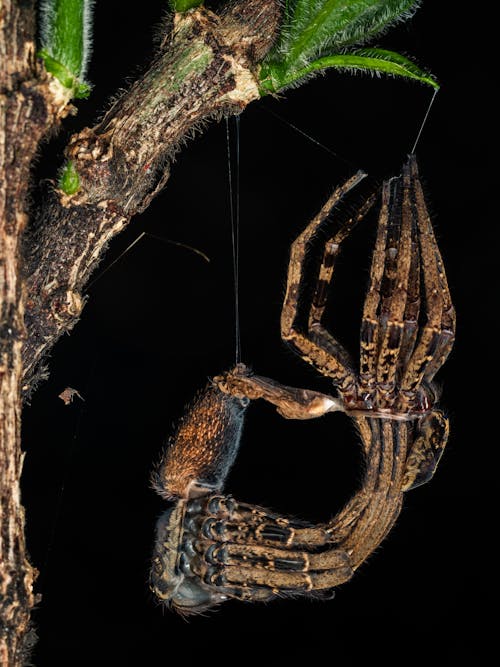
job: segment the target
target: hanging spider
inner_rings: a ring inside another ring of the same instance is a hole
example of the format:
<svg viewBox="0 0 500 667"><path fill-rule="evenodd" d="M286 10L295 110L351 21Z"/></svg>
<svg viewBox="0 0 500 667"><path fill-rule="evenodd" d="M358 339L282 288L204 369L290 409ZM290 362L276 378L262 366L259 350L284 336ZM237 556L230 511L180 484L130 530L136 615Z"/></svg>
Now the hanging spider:
<svg viewBox="0 0 500 667"><path fill-rule="evenodd" d="M362 315L359 371L348 354L322 324L336 259L343 241L374 203L373 195L327 239L311 299L307 304L307 326L297 327L299 301L304 293L304 262L310 242L347 193L360 183L365 174L358 173L337 189L292 245L281 322L281 338L320 373L330 378L337 391L336 396L286 386L254 374L242 365L213 380L186 413L156 474L155 485L162 497L177 501L158 521L150 584L156 596L183 613L196 613L231 598L253 601L268 600L277 596L330 594L335 587L347 581L386 536L399 515L405 492L428 481L435 471L448 438L448 420L435 405L434 377L452 349L455 330L455 315L442 262L423 195L413 154L405 165L401 176L384 182L369 284ZM364 479L360 489L330 521L319 525L294 520L221 494L224 483L237 452L245 408L250 401L261 398L273 404L284 418L311 419L341 409L356 422L366 463Z"/></svg>

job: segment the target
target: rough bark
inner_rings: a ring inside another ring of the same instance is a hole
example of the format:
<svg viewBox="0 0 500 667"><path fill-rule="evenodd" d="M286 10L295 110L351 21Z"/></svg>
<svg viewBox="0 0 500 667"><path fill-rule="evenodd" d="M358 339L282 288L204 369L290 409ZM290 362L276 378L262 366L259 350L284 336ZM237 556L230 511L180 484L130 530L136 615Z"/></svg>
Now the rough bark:
<svg viewBox="0 0 500 667"><path fill-rule="evenodd" d="M203 8L176 16L172 30L165 38L161 48L148 71L114 105L98 125L85 129L71 138L66 154L76 167L81 182L76 194L67 195L53 187L48 196L48 201L27 242L27 284L26 323L28 334L23 353L25 372L23 390L28 394L40 375L40 361L62 333L72 328L78 319L84 304L83 289L111 239L126 226L132 216L146 208L168 179L171 160L180 145L209 119L225 114L241 112L251 101L259 97L256 75L256 66L271 46L279 24L279 4L274 0L256 0L236 4L221 17Z"/></svg>
<svg viewBox="0 0 500 667"><path fill-rule="evenodd" d="M42 135L64 114L67 101L59 92L60 88L37 65L35 57L35 17L34 2L26 1L0 0L0 367L0 666L15 666L24 663L29 641L29 615L34 603L33 582L37 573L27 560L24 536L24 512L20 499L20 479L23 459L20 443L22 348L26 335L23 318L24 308L21 256L21 238L27 222L26 200L31 164Z"/></svg>

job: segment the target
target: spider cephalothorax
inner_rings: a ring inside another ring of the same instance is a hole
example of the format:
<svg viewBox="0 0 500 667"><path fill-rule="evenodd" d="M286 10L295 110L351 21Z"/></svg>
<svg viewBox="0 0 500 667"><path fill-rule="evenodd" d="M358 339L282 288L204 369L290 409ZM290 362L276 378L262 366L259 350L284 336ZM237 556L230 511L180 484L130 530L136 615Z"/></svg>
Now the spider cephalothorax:
<svg viewBox="0 0 500 667"><path fill-rule="evenodd" d="M229 599L266 600L275 596L326 593L347 580L388 533L400 512L404 492L431 479L448 438L448 420L434 405L433 379L449 354L454 341L455 317L441 258L423 196L414 155L410 157L401 176L384 183L369 285L362 314L360 359L358 367L322 323L327 297L340 245L374 202L371 197L325 242L323 256L303 327L297 326L298 306L304 290L304 262L310 241L333 212L341 199L365 177L360 172L334 191L324 206L292 245L281 322L281 336L302 358L332 380L337 396L284 386L270 379L254 375L243 364L214 379L207 391L215 408L204 422L194 407L182 423L197 423L198 437L187 443L181 428L160 469L155 483L164 495L178 497L176 506L159 520L151 580L152 588L158 597L185 612L196 612ZM340 409L356 421L367 465L362 486L344 508L325 524L314 526L220 495L229 466L225 464L223 474L213 475L214 466L220 471L222 450L225 462L233 461L238 443L233 422L227 419L228 405L262 398L275 405L282 417L307 420ZM172 470L192 455L193 448L199 448L198 465L191 469L183 493L171 488ZM204 429L217 434L215 447L207 446L213 458L207 457L203 440Z"/></svg>

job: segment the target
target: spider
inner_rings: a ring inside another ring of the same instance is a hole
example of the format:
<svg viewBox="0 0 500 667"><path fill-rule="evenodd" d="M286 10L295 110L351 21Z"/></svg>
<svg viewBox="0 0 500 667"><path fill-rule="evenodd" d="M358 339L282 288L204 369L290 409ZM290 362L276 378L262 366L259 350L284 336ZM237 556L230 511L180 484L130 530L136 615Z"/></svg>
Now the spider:
<svg viewBox="0 0 500 667"><path fill-rule="evenodd" d="M160 494L177 502L158 521L150 585L157 597L182 613L197 613L231 598L260 602L278 596L319 595L330 597L336 587L348 580L390 531L400 512L404 493L432 478L448 438L448 419L435 405L436 397L433 380L452 348L455 331L455 315L439 250L437 246L419 178L415 157L411 154L400 176L384 182L369 284L362 315L359 369L323 324L328 293L341 244L374 203L372 195L326 241L312 296L306 307L307 324L298 327L299 303L304 292L304 262L310 242L347 193L357 186L365 176L361 171L336 189L313 220L292 244L281 321L281 337L308 363L333 382L337 396L285 386L253 373L242 364L215 378L186 413L157 472L154 483ZM259 397L273 404L284 418L308 419L341 410L356 422L367 466L361 488L329 522L315 525L280 515L222 494L225 478L236 455L246 406Z"/></svg>

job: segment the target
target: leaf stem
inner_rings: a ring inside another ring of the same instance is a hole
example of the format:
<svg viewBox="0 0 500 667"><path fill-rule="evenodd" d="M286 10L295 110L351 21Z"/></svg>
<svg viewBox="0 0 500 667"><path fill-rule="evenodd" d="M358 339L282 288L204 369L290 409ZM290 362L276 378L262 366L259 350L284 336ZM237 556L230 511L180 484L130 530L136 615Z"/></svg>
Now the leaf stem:
<svg viewBox="0 0 500 667"><path fill-rule="evenodd" d="M40 31L41 35L41 49L38 55L44 60L47 70L67 88L74 91L74 97L85 97L90 89L84 80L90 54L91 36L91 16L93 0L43 0L41 7Z"/></svg>

